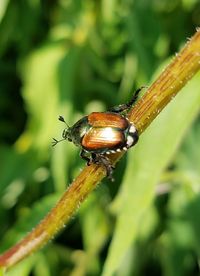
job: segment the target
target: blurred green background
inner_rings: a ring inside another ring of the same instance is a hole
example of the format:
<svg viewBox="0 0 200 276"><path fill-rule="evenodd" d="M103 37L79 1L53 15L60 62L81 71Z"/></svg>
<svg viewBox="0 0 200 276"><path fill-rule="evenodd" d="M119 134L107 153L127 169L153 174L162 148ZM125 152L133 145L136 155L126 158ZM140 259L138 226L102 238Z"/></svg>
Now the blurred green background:
<svg viewBox="0 0 200 276"><path fill-rule="evenodd" d="M155 77L193 34L200 23L200 0L95 0L64 0L50 1L28 0L1 0L0 5L0 175L0 248L1 252L13 245L37 224L43 218L84 166L84 162L80 159L78 148L65 141L52 149L51 145L52 137L60 138L64 125L56 119L62 114L71 125L82 116L93 111L103 111L113 105L126 102L137 88L143 85L150 85ZM104 180L82 205L67 227L50 243L44 249L23 261L11 270L7 275L30 275L39 276L70 275L74 276L91 275L138 275L200 275L200 241L200 148L199 144L200 130L199 110L200 96L200 75L197 74L140 138L140 143L120 161L114 174L115 182Z"/></svg>

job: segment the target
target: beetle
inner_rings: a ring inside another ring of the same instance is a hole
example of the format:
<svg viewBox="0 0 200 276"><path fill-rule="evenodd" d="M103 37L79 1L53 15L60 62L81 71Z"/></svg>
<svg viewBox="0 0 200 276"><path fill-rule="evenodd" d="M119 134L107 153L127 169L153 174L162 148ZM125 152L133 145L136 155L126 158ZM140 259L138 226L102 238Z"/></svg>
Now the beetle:
<svg viewBox="0 0 200 276"><path fill-rule="evenodd" d="M110 161L107 155L114 153L128 150L131 147L136 144L139 138L138 132L136 128L132 122L130 122L126 115L127 112L137 99L139 93L143 87L142 87L137 90L132 98L128 103L119 105L112 108L105 112L93 112L77 121L72 127L68 126L65 120L62 116L59 116L59 120L65 123L67 127L63 131L61 140L53 139L53 146L54 146L61 141L66 140L72 142L77 146L81 147L80 155L82 159L86 160L88 166L92 163L100 164L105 166L108 178L113 180L112 175L114 167Z"/></svg>

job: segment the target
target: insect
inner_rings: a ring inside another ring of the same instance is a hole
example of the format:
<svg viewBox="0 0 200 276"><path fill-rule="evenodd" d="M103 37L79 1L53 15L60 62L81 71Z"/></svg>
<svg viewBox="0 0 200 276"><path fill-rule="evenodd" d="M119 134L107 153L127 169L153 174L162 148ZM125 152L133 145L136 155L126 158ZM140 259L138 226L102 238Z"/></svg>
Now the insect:
<svg viewBox="0 0 200 276"><path fill-rule="evenodd" d="M67 127L63 131L61 140L53 139L53 146L62 141L67 140L74 143L75 145L80 147L81 149L80 155L82 159L86 160L88 166L92 163L100 164L105 166L108 178L113 180L112 175L114 167L109 160L108 155L116 152L125 151L131 147L136 144L139 138L137 130L134 125L134 124L130 122L126 116L127 112L137 99L139 93L143 87L142 87L137 90L132 98L128 103L115 106L106 112L94 112L82 118L78 121L71 127L69 127L63 117L59 115L59 120L65 123Z"/></svg>

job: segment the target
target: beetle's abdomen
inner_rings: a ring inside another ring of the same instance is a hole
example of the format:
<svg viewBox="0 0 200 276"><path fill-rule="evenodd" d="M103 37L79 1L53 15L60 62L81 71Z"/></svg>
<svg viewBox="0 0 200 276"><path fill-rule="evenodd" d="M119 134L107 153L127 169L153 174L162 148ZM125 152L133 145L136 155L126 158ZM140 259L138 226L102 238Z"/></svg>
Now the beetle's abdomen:
<svg viewBox="0 0 200 276"><path fill-rule="evenodd" d="M124 141L124 136L123 132L118 129L110 127L92 127L84 136L82 141L82 145L85 149L89 151L93 151L114 148L120 147Z"/></svg>
<svg viewBox="0 0 200 276"><path fill-rule="evenodd" d="M129 124L127 120L119 114L115 113L107 112L102 113L100 112L92 112L88 117L88 123L93 127L102 127L100 128L106 127L117 128L123 130L127 128Z"/></svg>

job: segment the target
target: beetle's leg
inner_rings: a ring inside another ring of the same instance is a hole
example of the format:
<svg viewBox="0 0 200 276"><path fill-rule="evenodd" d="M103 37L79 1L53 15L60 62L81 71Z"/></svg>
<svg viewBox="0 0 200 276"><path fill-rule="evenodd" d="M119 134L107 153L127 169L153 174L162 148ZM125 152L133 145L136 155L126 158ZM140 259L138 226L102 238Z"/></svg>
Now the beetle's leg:
<svg viewBox="0 0 200 276"><path fill-rule="evenodd" d="M115 167L111 164L110 160L104 155L100 154L92 154L92 161L97 164L104 165L105 169L106 169L107 177L112 181L114 181L114 178L112 177L113 171Z"/></svg>
<svg viewBox="0 0 200 276"><path fill-rule="evenodd" d="M92 161L92 159L88 157L88 154L87 153L83 148L80 153L80 157L85 160L87 161L87 165L90 165Z"/></svg>
<svg viewBox="0 0 200 276"><path fill-rule="evenodd" d="M128 109L134 104L137 99L140 92L144 87L145 89L145 86L142 86L138 89L137 89L132 98L128 103L119 105L117 106L115 106L109 109L108 111L119 113L124 111Z"/></svg>

